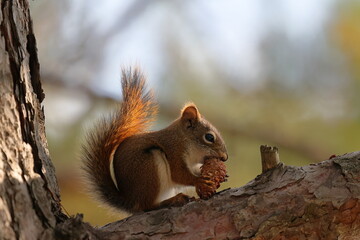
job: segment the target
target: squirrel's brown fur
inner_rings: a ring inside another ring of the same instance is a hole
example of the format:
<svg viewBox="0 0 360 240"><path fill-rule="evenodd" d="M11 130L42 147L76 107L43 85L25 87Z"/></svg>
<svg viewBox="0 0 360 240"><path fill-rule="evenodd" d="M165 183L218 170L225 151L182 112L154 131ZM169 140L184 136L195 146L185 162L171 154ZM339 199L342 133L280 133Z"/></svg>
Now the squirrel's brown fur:
<svg viewBox="0 0 360 240"><path fill-rule="evenodd" d="M87 144L83 146L83 159L86 176L90 184L90 191L95 191L96 195L104 202L116 208L123 208L127 206L126 201L116 187L109 172L110 157L116 149L127 137L144 132L157 114L157 105L154 100L151 92L145 90L145 78L137 68L133 71L122 71L122 86L123 102L120 108L108 118L101 119L94 129L87 134Z"/></svg>
<svg viewBox="0 0 360 240"><path fill-rule="evenodd" d="M145 78L136 68L135 71L123 72L122 80L123 96L124 100L119 110L107 119L103 119L88 136L83 155L84 168L92 190L102 201L116 208L132 212L144 211L166 206L183 205L191 198L181 193L184 186L202 186L213 183L200 176L200 168L206 158L217 158L223 161L227 159L226 147L220 133L201 115L194 104L188 104L181 112L181 116L166 128L158 131L146 132L146 128L153 119L157 111L157 106L154 102L152 94L145 90Z"/></svg>

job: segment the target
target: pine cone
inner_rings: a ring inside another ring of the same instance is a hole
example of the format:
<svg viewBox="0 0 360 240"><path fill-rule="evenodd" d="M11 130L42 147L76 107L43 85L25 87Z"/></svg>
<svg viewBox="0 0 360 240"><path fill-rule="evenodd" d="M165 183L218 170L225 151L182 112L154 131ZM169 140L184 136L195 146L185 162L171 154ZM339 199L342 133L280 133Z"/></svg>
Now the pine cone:
<svg viewBox="0 0 360 240"><path fill-rule="evenodd" d="M206 159L204 162L203 166L201 168L201 180L196 186L196 191L198 195L201 199L207 199L209 198L216 193L216 191L220 186L221 183L227 181L227 177L226 167L223 161L220 160L215 158L210 158L212 159Z"/></svg>

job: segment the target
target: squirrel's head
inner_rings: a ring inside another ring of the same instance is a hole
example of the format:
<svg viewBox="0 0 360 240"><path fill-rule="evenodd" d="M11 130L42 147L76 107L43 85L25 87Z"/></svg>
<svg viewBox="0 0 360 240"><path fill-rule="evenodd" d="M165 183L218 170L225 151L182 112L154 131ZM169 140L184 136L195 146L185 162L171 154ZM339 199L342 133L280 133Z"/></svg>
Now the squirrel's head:
<svg viewBox="0 0 360 240"><path fill-rule="evenodd" d="M223 161L227 161L228 156L224 141L221 136L218 130L203 117L202 117L197 108L193 103L190 103L185 106L181 112L180 123L182 125L182 129L191 142L188 152L189 152L191 160L192 161L203 163L206 158L217 158Z"/></svg>

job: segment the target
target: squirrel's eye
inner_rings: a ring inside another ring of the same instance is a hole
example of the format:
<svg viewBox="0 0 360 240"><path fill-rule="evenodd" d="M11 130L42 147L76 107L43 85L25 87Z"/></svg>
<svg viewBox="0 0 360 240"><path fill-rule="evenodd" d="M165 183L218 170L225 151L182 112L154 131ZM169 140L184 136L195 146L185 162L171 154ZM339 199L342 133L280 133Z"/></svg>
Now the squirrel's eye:
<svg viewBox="0 0 360 240"><path fill-rule="evenodd" d="M210 133L206 133L204 136L205 141L210 143L214 143L215 141L215 136L214 135Z"/></svg>

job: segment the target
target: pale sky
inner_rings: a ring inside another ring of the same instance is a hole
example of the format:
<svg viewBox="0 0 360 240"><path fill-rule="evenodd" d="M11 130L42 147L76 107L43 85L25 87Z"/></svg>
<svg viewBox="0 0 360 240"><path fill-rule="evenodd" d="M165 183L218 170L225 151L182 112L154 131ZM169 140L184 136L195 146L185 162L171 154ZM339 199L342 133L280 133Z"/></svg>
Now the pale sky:
<svg viewBox="0 0 360 240"><path fill-rule="evenodd" d="M200 67L204 64L204 57L201 50L205 48L210 56L205 56L216 59L223 70L240 77L238 81L245 81L247 86L254 86L262 80L262 68L260 44L264 36L271 31L279 31L285 34L291 41L311 41L319 35L324 34L324 25L327 21L334 5L334 0L276 0L272 1L260 0L230 0L220 1L200 0L196 1L174 1L174 5L179 5L179 14L173 4L162 1L154 1L138 19L120 35L116 35L106 46L106 62L105 66L96 78L103 79L100 86L95 86L112 95L118 95L118 90L114 86L114 82L118 82L120 74L120 67L139 63L147 74L150 85L154 85L166 66L162 52L163 46L167 42L162 35L165 27L180 39L186 55L194 62L195 67ZM72 2L69 16L63 25L70 39L76 37L76 21L83 16L79 13L86 5L90 15L84 22L97 23L99 31L105 31L114 20L128 8L130 1L121 1L103 0L101 5L97 1L80 0Z"/></svg>

